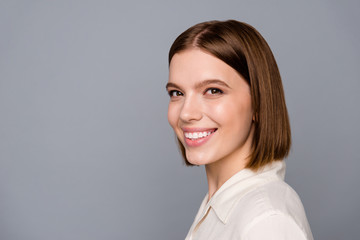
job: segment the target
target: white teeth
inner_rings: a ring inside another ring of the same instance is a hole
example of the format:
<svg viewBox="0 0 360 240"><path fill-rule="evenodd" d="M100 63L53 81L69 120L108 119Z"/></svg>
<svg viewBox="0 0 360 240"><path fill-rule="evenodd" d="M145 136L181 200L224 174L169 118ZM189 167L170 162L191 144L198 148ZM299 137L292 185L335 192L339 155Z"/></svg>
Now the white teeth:
<svg viewBox="0 0 360 240"><path fill-rule="evenodd" d="M212 131L208 131L210 132L193 132L191 133L185 132L185 137L193 140L201 138L206 137L214 132Z"/></svg>

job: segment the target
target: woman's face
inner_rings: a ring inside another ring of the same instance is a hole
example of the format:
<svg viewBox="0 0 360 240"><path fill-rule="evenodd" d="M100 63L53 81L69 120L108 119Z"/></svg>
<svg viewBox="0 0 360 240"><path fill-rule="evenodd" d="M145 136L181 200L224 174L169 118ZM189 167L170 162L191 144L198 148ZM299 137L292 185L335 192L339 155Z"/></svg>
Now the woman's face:
<svg viewBox="0 0 360 240"><path fill-rule="evenodd" d="M251 104L250 87L242 77L231 67L219 59L199 49L190 49L175 54L171 61L169 71L169 79L167 87L170 96L170 100L168 108L168 120L185 149L187 160L194 165L200 165L213 163L231 157L240 157L247 156L250 152L252 137L251 131L253 114Z"/></svg>

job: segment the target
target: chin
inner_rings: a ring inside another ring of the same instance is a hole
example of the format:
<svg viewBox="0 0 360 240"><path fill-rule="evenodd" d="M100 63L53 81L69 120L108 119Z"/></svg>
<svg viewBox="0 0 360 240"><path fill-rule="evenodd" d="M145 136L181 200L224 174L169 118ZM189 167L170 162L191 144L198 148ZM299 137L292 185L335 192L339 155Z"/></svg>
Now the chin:
<svg viewBox="0 0 360 240"><path fill-rule="evenodd" d="M188 154L187 152L186 157L188 161L188 162L194 165L199 165L199 166L208 164L212 162L209 157L210 156L206 156L203 154Z"/></svg>

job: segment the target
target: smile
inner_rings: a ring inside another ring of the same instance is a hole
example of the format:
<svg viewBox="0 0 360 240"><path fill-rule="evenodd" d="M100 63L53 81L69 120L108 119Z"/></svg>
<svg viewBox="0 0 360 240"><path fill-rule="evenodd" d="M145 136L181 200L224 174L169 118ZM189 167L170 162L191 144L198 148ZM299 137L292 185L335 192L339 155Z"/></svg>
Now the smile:
<svg viewBox="0 0 360 240"><path fill-rule="evenodd" d="M188 147L197 147L202 145L208 141L217 129L186 129L185 131L184 129L185 143Z"/></svg>
<svg viewBox="0 0 360 240"><path fill-rule="evenodd" d="M214 130L210 131L198 132L186 132L184 133L185 137L189 139L194 140L206 137L213 133L214 132L216 131Z"/></svg>

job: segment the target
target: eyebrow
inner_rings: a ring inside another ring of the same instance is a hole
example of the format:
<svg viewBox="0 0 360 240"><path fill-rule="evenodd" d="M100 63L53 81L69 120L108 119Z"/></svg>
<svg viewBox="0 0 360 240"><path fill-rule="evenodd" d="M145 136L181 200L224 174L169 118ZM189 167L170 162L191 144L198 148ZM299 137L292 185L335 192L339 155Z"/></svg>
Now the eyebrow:
<svg viewBox="0 0 360 240"><path fill-rule="evenodd" d="M177 84L169 82L169 83L166 84L166 89L170 88L171 87L179 89L181 89Z"/></svg>
<svg viewBox="0 0 360 240"><path fill-rule="evenodd" d="M230 89L231 89L231 87L223 81L216 79L209 79L196 84L195 87L197 89L202 88L207 85L214 84L216 84L221 85ZM171 87L181 89L177 84L169 82L169 83L166 84L166 89L170 88Z"/></svg>
<svg viewBox="0 0 360 240"><path fill-rule="evenodd" d="M202 88L207 85L214 84L221 85L223 86L231 89L230 86L223 81L216 79L208 79L210 80L206 80L196 84L195 87L195 88L200 89L198 88Z"/></svg>

